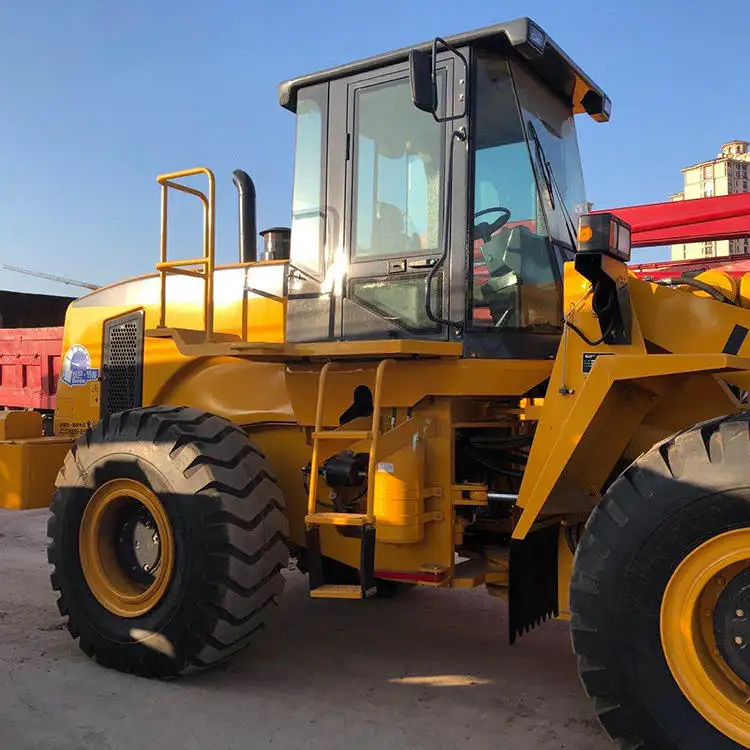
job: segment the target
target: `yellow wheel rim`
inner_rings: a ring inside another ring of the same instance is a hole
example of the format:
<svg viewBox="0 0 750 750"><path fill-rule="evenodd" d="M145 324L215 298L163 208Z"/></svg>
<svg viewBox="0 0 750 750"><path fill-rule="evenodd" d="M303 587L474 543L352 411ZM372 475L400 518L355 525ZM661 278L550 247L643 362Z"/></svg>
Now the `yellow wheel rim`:
<svg viewBox="0 0 750 750"><path fill-rule="evenodd" d="M714 636L714 610L721 594L733 577L750 566L750 529L740 529L722 534L706 542L688 555L674 573L665 591L661 611L661 637L664 653L673 677L692 706L716 729L744 747L750 747L750 687L733 671L722 657Z"/></svg>
<svg viewBox="0 0 750 750"><path fill-rule="evenodd" d="M100 604L115 615L130 618L141 616L154 608L164 595L171 580L174 563L174 541L170 522L163 505L154 493L140 482L129 479L117 479L105 483L95 491L85 508L79 531L79 550L83 573L90 590ZM137 550L127 548L140 546L136 540L130 545L126 536L136 538L134 528L142 538L145 533L151 536L150 558L142 564L137 557Z"/></svg>

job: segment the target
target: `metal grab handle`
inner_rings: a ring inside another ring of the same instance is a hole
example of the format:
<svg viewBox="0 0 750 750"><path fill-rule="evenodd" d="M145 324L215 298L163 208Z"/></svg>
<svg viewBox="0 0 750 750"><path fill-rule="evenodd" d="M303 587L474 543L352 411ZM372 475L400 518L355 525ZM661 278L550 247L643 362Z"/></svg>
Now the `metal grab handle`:
<svg viewBox="0 0 750 750"><path fill-rule="evenodd" d="M214 279L215 257L215 177L212 171L204 166L195 168L159 175L156 180L161 186L160 262L155 266L160 275L160 308L159 327L166 327L166 278L168 273L179 273L187 275L204 277L204 329L207 341L213 341L214 325ZM167 261L167 232L168 192L170 188L198 197L203 205L203 258ZM205 174L208 180L208 195L198 190L174 181L182 178ZM185 266L199 266L201 270L188 270Z"/></svg>
<svg viewBox="0 0 750 750"><path fill-rule="evenodd" d="M308 490L308 515L312 515L316 512L318 480L319 446L319 440L313 437L313 449L311 459L311 467L310 482ZM326 362L321 369L319 379L314 432L318 433L323 430L324 408L325 390L329 371L333 363L331 362Z"/></svg>
<svg viewBox="0 0 750 750"><path fill-rule="evenodd" d="M377 453L380 434L381 409L384 378L386 369L393 360L385 359L379 362L376 371L375 388L373 398L372 434L368 464L368 481L366 497L367 524L374 524L376 519L374 511L375 499L375 483L377 464Z"/></svg>

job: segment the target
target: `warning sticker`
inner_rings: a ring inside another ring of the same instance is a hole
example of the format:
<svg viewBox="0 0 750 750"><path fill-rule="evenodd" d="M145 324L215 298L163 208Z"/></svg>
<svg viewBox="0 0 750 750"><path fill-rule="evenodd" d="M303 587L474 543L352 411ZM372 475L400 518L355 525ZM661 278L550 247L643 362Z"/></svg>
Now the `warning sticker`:
<svg viewBox="0 0 750 750"><path fill-rule="evenodd" d="M596 353L588 352L584 352L582 355L582 372L587 375L591 370L596 360L600 356L608 356L614 353L610 352Z"/></svg>

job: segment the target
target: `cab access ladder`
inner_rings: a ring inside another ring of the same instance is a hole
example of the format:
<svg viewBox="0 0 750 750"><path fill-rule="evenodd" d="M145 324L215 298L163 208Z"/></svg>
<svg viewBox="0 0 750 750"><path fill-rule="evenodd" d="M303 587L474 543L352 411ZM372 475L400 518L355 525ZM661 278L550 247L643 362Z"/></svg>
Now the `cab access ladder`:
<svg viewBox="0 0 750 750"><path fill-rule="evenodd" d="M376 519L374 513L375 487L378 441L380 434L381 409L384 375L387 367L393 360L385 359L379 362L376 372L372 419L370 430L323 429L326 389L329 373L334 363L328 362L322 366L318 387L315 427L312 436L313 441L308 500L308 512L305 519L310 588L310 595L314 598L365 599L376 593L375 568ZM331 440L352 443L364 443L369 454L366 495L366 508L364 513L333 512L317 512L319 482L321 466L322 442ZM320 540L320 526L346 526L360 529L361 546L359 572L360 583L356 585L339 585L325 582Z"/></svg>

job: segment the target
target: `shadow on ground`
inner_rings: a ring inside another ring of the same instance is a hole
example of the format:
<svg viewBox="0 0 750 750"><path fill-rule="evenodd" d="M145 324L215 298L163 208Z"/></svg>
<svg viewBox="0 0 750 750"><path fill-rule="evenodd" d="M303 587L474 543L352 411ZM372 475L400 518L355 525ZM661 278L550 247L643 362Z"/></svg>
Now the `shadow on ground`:
<svg viewBox="0 0 750 750"><path fill-rule="evenodd" d="M104 670L87 659L62 628L49 585L44 551L46 512L0 513L0 673L7 675L0 683L0 723L3 727L1 747L50 750L83 748L136 750L168 746L184 749L311 748L373 750L383 748L458 748L516 750L607 750L612 746L602 735L578 681L565 623L549 623L509 647L505 606L483 592L409 590L393 599L362 602L308 600L305 578L290 571L284 602L248 649L227 664L200 675L169 683L153 682Z"/></svg>

